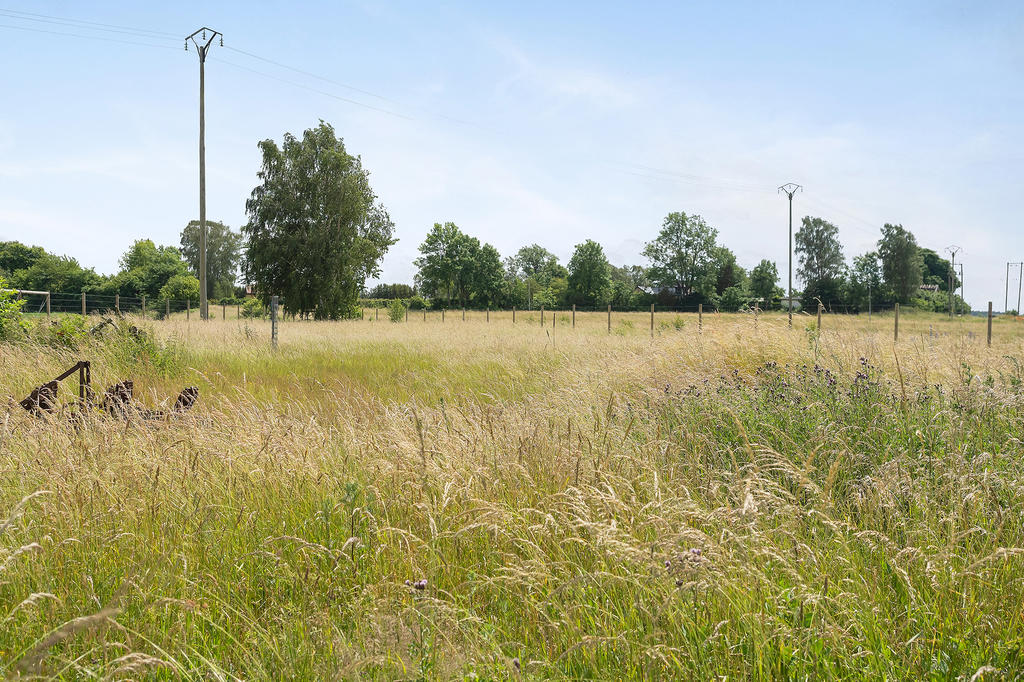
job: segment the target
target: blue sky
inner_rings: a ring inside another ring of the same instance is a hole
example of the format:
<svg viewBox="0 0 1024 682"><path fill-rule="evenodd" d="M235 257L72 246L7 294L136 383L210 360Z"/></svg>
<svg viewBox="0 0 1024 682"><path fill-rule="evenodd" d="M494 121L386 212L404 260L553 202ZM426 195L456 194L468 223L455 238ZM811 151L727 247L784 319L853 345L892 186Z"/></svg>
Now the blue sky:
<svg viewBox="0 0 1024 682"><path fill-rule="evenodd" d="M259 166L258 142L329 121L371 172L372 184L391 213L399 242L384 259L382 280L411 282L418 245L433 222L451 221L507 254L536 241L567 260L575 244L594 237L617 265L641 263L641 245L655 236L666 213L679 210L703 215L746 268L767 257L786 267L786 202L774 189L789 180L806 186L793 205L795 216L819 215L837 223L847 258L871 249L883 222L900 222L939 252L952 243L963 247L966 298L979 310L990 300L1003 308L1005 262L1024 260L1020 204L1024 181L1024 3L903 2L899 3L419 3L409 2L239 3L0 2L0 238L39 244L109 274L134 238L177 245L181 228L197 215L197 57L178 40L203 24L224 32L226 48L213 47L207 67L208 216L238 227ZM122 33L89 29L82 21L127 27ZM313 75L282 68L249 55L271 59Z"/></svg>

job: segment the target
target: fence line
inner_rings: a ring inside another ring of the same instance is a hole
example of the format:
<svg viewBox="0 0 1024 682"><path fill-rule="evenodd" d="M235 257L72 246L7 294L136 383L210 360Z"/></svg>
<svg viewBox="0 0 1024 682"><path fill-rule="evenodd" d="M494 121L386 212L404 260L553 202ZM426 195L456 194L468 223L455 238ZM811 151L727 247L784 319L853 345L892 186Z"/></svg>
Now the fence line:
<svg viewBox="0 0 1024 682"><path fill-rule="evenodd" d="M59 292L5 289L26 302L26 312L46 315L49 321L53 313L74 314L137 314L156 319L167 319L183 312L186 320L190 322L193 306L198 310L198 302L190 299L158 299L155 306L144 296L135 297L87 292ZM607 333L613 332L613 313L638 315L647 311L633 309L617 310L610 304L603 307L574 305L564 310L549 310L542 305L536 310L523 310L513 306L509 309L491 308L472 309L461 307L461 322L469 321L479 313L484 322L490 324L492 311L510 313L512 325L536 323L538 316L540 326L544 328L549 313L553 329L556 325L560 314L563 321L575 329L577 325L577 314L605 314ZM649 304L651 338L655 335L655 314L697 314L697 333L703 333L704 304L690 306ZM825 317L838 315L858 317L865 313L834 310L819 303L817 307L815 330L819 333L828 328ZM242 308L240 304L211 303L210 317L216 319L216 307L221 306L221 320L228 320L228 308L232 308L233 319L242 319ZM891 308L893 319L893 342L898 344L900 333L900 307L898 303ZM446 320L446 307L432 309L422 308L422 322L430 322L430 313L439 314L441 323L451 323ZM989 301L987 312L983 316L987 318L986 343L991 346L993 320L996 316ZM737 313L751 315L755 327L763 311L756 306ZM811 328L813 316L805 310L798 313L807 319L807 329ZM380 321L380 306L374 305L372 321ZM869 321L881 311L874 307L866 317ZM278 321L283 321L284 317L277 313L273 325L276 334ZM409 323L409 307L405 307L402 318ZM361 306L360 318L366 320L368 311ZM1023 317L1015 316L1013 320L1024 321ZM275 301L280 305L280 298L275 296ZM973 338L975 333L967 332ZM523 319L524 312L529 316Z"/></svg>

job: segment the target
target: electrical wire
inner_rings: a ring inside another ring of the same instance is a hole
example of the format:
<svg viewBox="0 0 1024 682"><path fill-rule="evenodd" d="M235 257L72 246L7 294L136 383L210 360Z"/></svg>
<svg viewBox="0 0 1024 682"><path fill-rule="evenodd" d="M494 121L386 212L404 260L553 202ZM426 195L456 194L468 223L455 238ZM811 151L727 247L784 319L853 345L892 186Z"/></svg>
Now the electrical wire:
<svg viewBox="0 0 1024 682"><path fill-rule="evenodd" d="M161 45L153 43L147 43L100 36L87 35L43 29L31 27L6 24L0 24L0 28L5 28L24 31L92 40L133 45L175 50L180 49L169 45Z"/></svg>
<svg viewBox="0 0 1024 682"><path fill-rule="evenodd" d="M171 33L118 25L54 16L4 8L0 8L0 13L16 18L31 21L44 21L48 23L59 23L72 26L77 26L94 30L106 30L132 33L138 35L149 34L148 37L180 40L179 36Z"/></svg>

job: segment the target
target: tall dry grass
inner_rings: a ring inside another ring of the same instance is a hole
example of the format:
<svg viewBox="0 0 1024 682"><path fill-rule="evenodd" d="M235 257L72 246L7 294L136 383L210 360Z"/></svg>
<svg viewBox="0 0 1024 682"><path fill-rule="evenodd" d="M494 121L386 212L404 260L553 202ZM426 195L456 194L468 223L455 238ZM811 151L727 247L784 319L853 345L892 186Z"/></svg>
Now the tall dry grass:
<svg viewBox="0 0 1024 682"><path fill-rule="evenodd" d="M0 346L0 391L17 399L79 357L93 360L96 385L131 377L149 406L172 397L184 384L199 384L203 396L193 413L165 422L128 424L93 414L79 422L35 420L9 402L0 425L0 639L0 665L6 675L248 679L550 677L621 679L793 678L998 679L1020 676L1024 593L1024 476L1021 460L1024 337L1011 322L999 321L994 346L986 348L982 321L905 316L899 345L892 344L891 321L828 317L820 334L802 317L791 331L781 316L705 315L701 334L694 315L658 314L652 339L645 314L616 315L609 335L604 314L579 315L574 331L562 313L552 322L478 313L468 321L283 323L280 349L270 350L266 323L170 321L149 326L159 342L139 348L121 336L62 351L28 344Z"/></svg>

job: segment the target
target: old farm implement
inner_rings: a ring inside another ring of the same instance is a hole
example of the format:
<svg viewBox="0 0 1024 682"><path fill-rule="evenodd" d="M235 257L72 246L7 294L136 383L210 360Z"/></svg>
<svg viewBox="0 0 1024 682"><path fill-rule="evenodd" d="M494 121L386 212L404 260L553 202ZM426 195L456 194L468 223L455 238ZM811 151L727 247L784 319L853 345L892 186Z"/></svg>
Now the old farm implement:
<svg viewBox="0 0 1024 682"><path fill-rule="evenodd" d="M198 399L199 394L198 387L193 386L187 387L179 394L171 410L154 410L143 407L133 397L133 382L129 380L117 383L105 390L101 401L97 404L95 394L91 387L91 365L89 361L79 361L55 378L33 390L20 404L34 416L42 416L52 414L58 410L57 394L60 383L78 373L78 391L77 406L80 414L88 409L97 407L111 416L127 420L133 417L150 420L163 418L170 415L181 414L191 409Z"/></svg>

